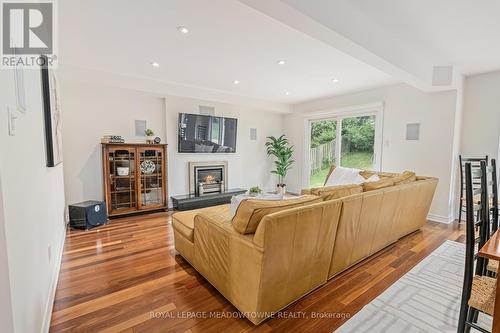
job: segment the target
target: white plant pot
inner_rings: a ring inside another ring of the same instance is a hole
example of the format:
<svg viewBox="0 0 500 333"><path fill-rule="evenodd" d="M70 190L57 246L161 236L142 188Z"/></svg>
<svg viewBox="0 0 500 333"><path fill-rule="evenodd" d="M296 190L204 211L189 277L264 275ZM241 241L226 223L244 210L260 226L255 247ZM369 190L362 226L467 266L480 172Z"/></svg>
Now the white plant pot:
<svg viewBox="0 0 500 333"><path fill-rule="evenodd" d="M286 185L282 185L278 184L277 187L277 191L275 191L279 194L283 194L282 195L286 194Z"/></svg>
<svg viewBox="0 0 500 333"><path fill-rule="evenodd" d="M118 167L116 168L117 172L117 175L120 176L128 176L129 174L129 167Z"/></svg>

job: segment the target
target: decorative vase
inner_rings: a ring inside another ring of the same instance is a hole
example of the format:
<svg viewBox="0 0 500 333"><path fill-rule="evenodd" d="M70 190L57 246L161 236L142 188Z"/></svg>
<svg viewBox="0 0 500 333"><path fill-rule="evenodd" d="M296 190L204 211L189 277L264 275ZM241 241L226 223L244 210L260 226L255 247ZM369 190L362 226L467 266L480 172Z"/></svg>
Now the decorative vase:
<svg viewBox="0 0 500 333"><path fill-rule="evenodd" d="M146 142L149 144L154 144L154 138L156 137L152 136L147 136L147 138Z"/></svg>
<svg viewBox="0 0 500 333"><path fill-rule="evenodd" d="M286 185L284 184L277 184L277 191L275 191L279 194L285 195L286 193Z"/></svg>
<svg viewBox="0 0 500 333"><path fill-rule="evenodd" d="M129 167L117 167L116 169L118 177L119 176L128 176L129 174Z"/></svg>

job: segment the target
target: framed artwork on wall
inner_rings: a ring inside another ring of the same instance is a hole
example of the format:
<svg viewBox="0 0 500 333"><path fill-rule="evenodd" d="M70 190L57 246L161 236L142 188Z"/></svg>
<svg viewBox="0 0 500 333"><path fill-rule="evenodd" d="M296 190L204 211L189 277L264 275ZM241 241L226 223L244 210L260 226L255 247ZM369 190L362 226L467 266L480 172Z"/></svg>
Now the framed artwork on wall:
<svg viewBox="0 0 500 333"><path fill-rule="evenodd" d="M48 61L46 56L42 55L41 57L44 61L41 62L45 64L41 66L41 73L43 105L45 130L46 151L47 159L47 167L53 167L62 162L62 135L61 116L58 93L57 80L54 71L47 66Z"/></svg>

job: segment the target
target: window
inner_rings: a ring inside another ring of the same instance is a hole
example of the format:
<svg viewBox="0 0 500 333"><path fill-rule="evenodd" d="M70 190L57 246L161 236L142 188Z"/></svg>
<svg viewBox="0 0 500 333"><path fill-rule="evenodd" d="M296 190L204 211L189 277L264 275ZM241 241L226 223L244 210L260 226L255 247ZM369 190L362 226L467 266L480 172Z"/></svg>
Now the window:
<svg viewBox="0 0 500 333"><path fill-rule="evenodd" d="M309 140L308 144L309 150L306 172L307 180L309 187L323 186L331 166L336 165L353 168L380 170L380 158L376 158L381 155L381 121L382 113L381 108L372 111L364 112L357 111L353 112L333 113L316 118L308 119Z"/></svg>
<svg viewBox="0 0 500 333"><path fill-rule="evenodd" d="M216 117L212 117L211 132L211 142L218 144L219 144L220 140L220 118Z"/></svg>
<svg viewBox="0 0 500 333"><path fill-rule="evenodd" d="M330 167L333 164L337 164L336 153L336 136L337 120L319 120L311 123L310 156L310 178L309 183L311 187L323 186Z"/></svg>
<svg viewBox="0 0 500 333"><path fill-rule="evenodd" d="M374 150L375 138L375 115L367 116L345 118L340 120L341 128L341 135L340 166L361 169L373 169Z"/></svg>

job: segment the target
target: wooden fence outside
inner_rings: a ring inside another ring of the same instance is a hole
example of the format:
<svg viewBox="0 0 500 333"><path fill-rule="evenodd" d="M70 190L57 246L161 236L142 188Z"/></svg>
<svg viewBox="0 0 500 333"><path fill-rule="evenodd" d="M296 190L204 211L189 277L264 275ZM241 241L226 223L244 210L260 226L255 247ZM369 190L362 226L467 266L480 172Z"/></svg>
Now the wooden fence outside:
<svg viewBox="0 0 500 333"><path fill-rule="evenodd" d="M310 170L311 174L318 172L323 169L323 161L327 158L331 160L335 160L336 139L329 142L310 149Z"/></svg>

